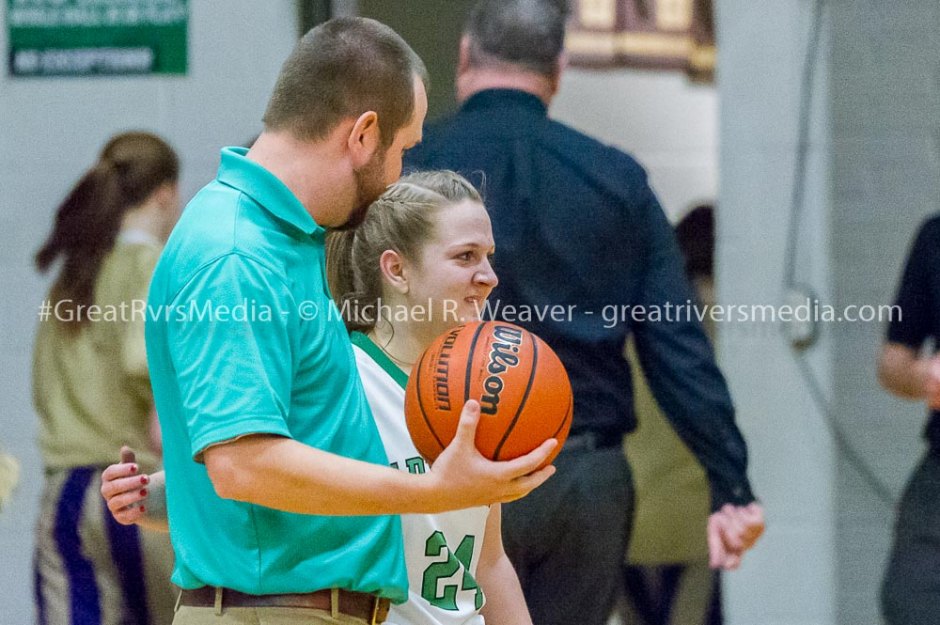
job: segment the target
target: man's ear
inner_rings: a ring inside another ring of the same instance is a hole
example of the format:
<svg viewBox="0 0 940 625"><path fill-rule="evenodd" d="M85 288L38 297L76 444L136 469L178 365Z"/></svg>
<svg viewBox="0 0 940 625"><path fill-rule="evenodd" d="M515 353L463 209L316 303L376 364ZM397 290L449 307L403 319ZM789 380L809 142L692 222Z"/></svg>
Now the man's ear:
<svg viewBox="0 0 940 625"><path fill-rule="evenodd" d="M354 168L358 169L366 164L378 152L381 142L381 134L378 121L378 114L373 111L367 111L356 119L347 138L347 145Z"/></svg>
<svg viewBox="0 0 940 625"><path fill-rule="evenodd" d="M380 257L379 261L379 265L383 281L402 295L407 294L409 290L409 283L407 278L404 258L397 252L393 250L385 250Z"/></svg>
<svg viewBox="0 0 940 625"><path fill-rule="evenodd" d="M553 97L558 91L560 87L561 77L564 71L568 66L569 59L566 52L562 51L557 57L554 70L550 77L552 92Z"/></svg>
<svg viewBox="0 0 940 625"><path fill-rule="evenodd" d="M461 38L459 46L458 63L456 75L459 76L465 73L470 68L470 50L471 44L470 35L464 34Z"/></svg>

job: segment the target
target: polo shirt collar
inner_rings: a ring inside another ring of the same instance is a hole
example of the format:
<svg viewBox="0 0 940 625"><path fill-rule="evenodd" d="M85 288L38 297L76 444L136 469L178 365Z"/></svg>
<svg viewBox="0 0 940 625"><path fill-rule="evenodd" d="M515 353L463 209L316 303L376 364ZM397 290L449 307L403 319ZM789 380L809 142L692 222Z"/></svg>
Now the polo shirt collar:
<svg viewBox="0 0 940 625"><path fill-rule="evenodd" d="M226 147L221 150L221 159L217 180L221 183L245 193L263 208L277 217L309 235L325 232L324 228L316 223L292 191L276 176L259 164L245 157L249 149L242 147Z"/></svg>
<svg viewBox="0 0 940 625"><path fill-rule="evenodd" d="M547 116L548 108L536 95L524 91L513 89L488 89L476 93L467 99L461 107L461 111L466 112L485 109L507 107L521 107Z"/></svg>

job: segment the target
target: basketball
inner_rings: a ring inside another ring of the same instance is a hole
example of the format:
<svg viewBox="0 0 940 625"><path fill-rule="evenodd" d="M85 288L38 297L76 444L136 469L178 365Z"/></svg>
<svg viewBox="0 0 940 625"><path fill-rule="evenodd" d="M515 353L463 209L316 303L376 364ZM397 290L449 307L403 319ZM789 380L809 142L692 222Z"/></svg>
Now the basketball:
<svg viewBox="0 0 940 625"><path fill-rule="evenodd" d="M493 460L509 460L528 453L550 438L557 438L559 443L545 463L549 464L560 450L569 432L573 411L573 397L567 373L559 358L544 341L521 327L504 322L478 321L455 327L437 338L419 358L406 387L405 412L408 429L417 449L424 457L433 462L455 436L463 405L471 398L480 402L481 412L475 443L481 454Z"/></svg>

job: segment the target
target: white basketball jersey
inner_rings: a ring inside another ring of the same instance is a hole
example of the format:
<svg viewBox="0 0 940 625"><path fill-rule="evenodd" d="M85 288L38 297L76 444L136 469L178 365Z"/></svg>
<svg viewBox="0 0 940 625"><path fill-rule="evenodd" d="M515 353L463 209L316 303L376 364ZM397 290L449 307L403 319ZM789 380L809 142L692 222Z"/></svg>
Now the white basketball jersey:
<svg viewBox="0 0 940 625"><path fill-rule="evenodd" d="M483 625L484 621L478 610L484 605L484 595L474 577L480 555L489 507L485 506L433 515L401 515L409 586L409 601L405 604L392 606L387 623L397 625ZM354 333L352 337L358 370L385 449L392 467L413 473L424 473L430 466L416 449L407 430L404 415L405 384L408 378L378 347L362 334Z"/></svg>

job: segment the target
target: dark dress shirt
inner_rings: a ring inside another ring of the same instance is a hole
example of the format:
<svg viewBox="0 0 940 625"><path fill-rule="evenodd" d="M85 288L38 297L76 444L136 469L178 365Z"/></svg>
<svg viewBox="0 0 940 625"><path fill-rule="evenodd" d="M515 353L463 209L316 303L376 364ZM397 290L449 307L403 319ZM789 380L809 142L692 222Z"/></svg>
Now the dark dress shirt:
<svg viewBox="0 0 940 625"><path fill-rule="evenodd" d="M548 118L544 102L526 92L500 89L479 92L467 100L456 115L425 129L423 142L405 156L409 169L452 169L464 175L481 190L492 220L496 247L494 267L500 281L489 302L487 316L518 324L539 335L555 350L567 368L576 398L571 436L587 431L618 442L622 434L635 429L630 366L624 357L625 339L634 333L638 355L655 397L679 434L700 460L710 479L714 509L726 503L745 504L753 500L746 474L747 450L735 422L732 402L708 340L689 306L694 301L671 227L649 185L644 171L632 157ZM678 316L677 304L687 307Z"/></svg>
<svg viewBox="0 0 940 625"><path fill-rule="evenodd" d="M901 282L898 288L895 305L900 307L900 314L893 314L887 329L887 341L895 343L900 343L918 352L929 338L936 344L940 338L940 216L933 216L922 225L911 248ZM932 452L940 454L940 411L931 411L924 434Z"/></svg>

